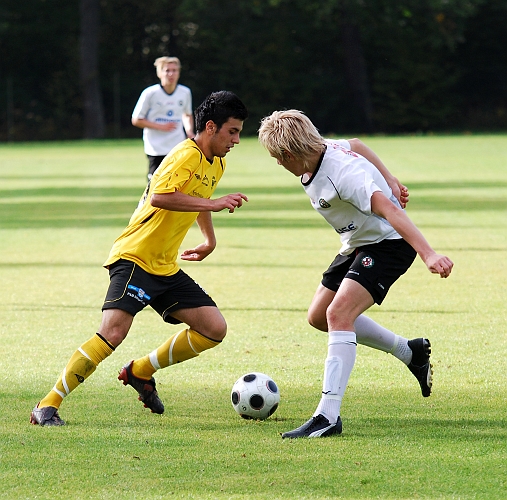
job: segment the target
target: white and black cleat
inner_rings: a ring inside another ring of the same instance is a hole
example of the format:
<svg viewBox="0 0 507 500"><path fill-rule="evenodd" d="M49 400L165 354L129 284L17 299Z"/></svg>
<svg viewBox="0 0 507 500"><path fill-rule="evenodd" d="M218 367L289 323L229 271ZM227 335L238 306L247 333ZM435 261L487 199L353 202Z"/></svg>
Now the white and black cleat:
<svg viewBox="0 0 507 500"><path fill-rule="evenodd" d="M307 438L326 437L336 434L342 434L342 422L340 416L335 424L331 424L327 418L320 414L305 422L302 426L301 426L291 431L286 432L282 434L282 438L287 438L291 439L309 437Z"/></svg>

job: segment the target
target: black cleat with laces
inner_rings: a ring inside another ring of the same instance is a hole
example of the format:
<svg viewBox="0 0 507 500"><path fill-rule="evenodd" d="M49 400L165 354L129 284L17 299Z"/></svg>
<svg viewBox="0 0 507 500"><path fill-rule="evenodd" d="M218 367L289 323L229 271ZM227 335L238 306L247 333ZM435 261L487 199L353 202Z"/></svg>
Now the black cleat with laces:
<svg viewBox="0 0 507 500"><path fill-rule="evenodd" d="M291 431L286 432L282 434L282 438L291 438L289 439L309 437L308 438L332 436L334 434L342 434L342 422L340 416L335 424L331 424L327 418L320 414L315 417L313 417L301 426Z"/></svg>
<svg viewBox="0 0 507 500"><path fill-rule="evenodd" d="M155 380L153 377L149 380L139 378L133 375L132 368L133 360L120 370L118 378L125 385L130 385L137 391L139 395L138 399L143 402L145 407L150 409L154 413L160 414L164 413L164 406L157 393Z"/></svg>
<svg viewBox="0 0 507 500"><path fill-rule="evenodd" d="M429 397L432 389L432 382L433 368L430 362L431 346L429 339L418 338L408 341L408 345L412 351L412 359L408 366L409 369L419 382L423 397Z"/></svg>

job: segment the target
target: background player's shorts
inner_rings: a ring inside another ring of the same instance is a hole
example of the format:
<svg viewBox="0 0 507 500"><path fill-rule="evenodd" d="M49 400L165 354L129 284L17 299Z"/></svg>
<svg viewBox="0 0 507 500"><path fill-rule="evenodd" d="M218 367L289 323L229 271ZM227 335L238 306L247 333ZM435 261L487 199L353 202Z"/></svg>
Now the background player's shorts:
<svg viewBox="0 0 507 500"><path fill-rule="evenodd" d="M194 280L181 270L171 276L159 276L148 273L136 264L127 260L121 259L109 266L110 283L102 309L121 309L135 316L140 311L148 305L158 312L165 322L177 324L182 322L171 316L171 313L180 309L207 306L216 307L216 303L211 298Z"/></svg>
<svg viewBox="0 0 507 500"><path fill-rule="evenodd" d="M156 156L146 155L147 156L149 165L148 166L148 176L150 180L155 171L158 167L165 157L165 155L160 156Z"/></svg>
<svg viewBox="0 0 507 500"><path fill-rule="evenodd" d="M336 292L345 277L360 283L372 296L375 303L381 304L392 284L402 275L406 272L413 262L417 254L415 250L404 239L395 239L358 247L352 254L345 256L339 254L323 274L322 285L331 290Z"/></svg>

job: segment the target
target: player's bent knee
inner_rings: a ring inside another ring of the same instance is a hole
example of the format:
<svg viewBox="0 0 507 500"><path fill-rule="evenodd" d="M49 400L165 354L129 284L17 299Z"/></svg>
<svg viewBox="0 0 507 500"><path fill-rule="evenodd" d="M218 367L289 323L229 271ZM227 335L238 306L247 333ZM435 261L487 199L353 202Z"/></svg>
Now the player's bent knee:
<svg viewBox="0 0 507 500"><path fill-rule="evenodd" d="M220 320L216 320L207 324L205 328L200 328L199 332L206 337L219 342L223 340L227 333L227 324L223 318Z"/></svg>
<svg viewBox="0 0 507 500"><path fill-rule="evenodd" d="M317 314L311 310L309 310L307 316L307 320L310 325L315 328L322 331L327 331L327 322L326 317L321 314Z"/></svg>
<svg viewBox="0 0 507 500"><path fill-rule="evenodd" d="M326 315L328 327L329 331L335 330L354 331L354 322L356 317L343 311L337 311L333 309L328 308Z"/></svg>

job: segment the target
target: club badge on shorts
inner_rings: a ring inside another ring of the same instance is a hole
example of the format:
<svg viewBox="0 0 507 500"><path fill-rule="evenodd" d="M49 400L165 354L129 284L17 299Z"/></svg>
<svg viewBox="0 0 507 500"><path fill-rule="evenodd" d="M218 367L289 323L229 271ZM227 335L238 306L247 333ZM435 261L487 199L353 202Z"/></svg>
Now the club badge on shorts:
<svg viewBox="0 0 507 500"><path fill-rule="evenodd" d="M374 263L374 262L373 258L369 256L365 256L361 261L362 266L366 268L370 268L373 267Z"/></svg>

